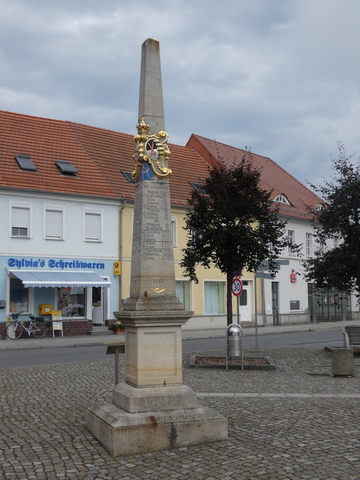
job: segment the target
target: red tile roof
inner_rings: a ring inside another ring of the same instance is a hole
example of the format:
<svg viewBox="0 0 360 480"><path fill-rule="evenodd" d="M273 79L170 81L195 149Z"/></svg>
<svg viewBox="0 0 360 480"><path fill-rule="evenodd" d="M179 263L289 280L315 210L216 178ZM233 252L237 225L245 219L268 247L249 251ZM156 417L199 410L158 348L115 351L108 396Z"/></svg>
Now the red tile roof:
<svg viewBox="0 0 360 480"><path fill-rule="evenodd" d="M134 168L134 140L132 135L66 121L53 120L8 112L0 111L0 188L9 188L58 193L133 200L136 185L129 183L121 171L131 172ZM194 134L185 147L169 143L170 152L169 166L173 172L170 181L171 201L173 205L185 207L193 189L188 182L199 182L208 175L208 166L220 157L229 165L250 153ZM305 204L316 205L321 200L312 192L269 158L251 154L254 165L262 169L261 179L263 189L272 190L274 199L278 194L284 194L290 202L291 206L281 205L280 213L296 217L307 218ZM21 170L15 160L15 155L30 155L38 171L34 172ZM66 160L71 162L78 171L76 176L61 175L55 164L55 160Z"/></svg>
<svg viewBox="0 0 360 480"><path fill-rule="evenodd" d="M261 171L261 184L262 188L268 191L273 191L272 199L274 199L280 194L284 194L291 204L290 206L279 204L280 209L278 213L293 217L309 219L309 217L306 209L306 205L317 206L322 200L318 196L269 158L259 155L215 141L193 134L186 145L191 148L204 158L210 165L215 161L221 159L228 167L237 162L241 161L244 156L252 161L254 166Z"/></svg>
<svg viewBox="0 0 360 480"><path fill-rule="evenodd" d="M132 135L117 132L65 121L54 120L0 111L0 188L12 188L46 192L69 193L90 196L133 200L135 188L123 175L121 171L133 172L134 166L133 154L135 143ZM173 172L170 182L171 200L173 205L186 206L192 190L189 181L196 182L207 175L207 165L201 157L190 148L169 144L171 153L169 165ZM59 159L70 161L78 171L77 177L61 175L54 162ZM15 155L30 155L38 171L32 172L21 170L15 160ZM134 136L136 132L134 123Z"/></svg>

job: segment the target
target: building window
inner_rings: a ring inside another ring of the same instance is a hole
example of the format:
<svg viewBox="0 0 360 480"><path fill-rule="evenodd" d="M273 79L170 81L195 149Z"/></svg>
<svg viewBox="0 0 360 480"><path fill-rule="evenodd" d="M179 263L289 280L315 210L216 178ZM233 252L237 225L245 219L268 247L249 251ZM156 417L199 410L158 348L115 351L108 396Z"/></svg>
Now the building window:
<svg viewBox="0 0 360 480"><path fill-rule="evenodd" d="M195 191L201 194L202 194L206 193L204 191L199 184L200 183L194 182L189 182L189 183Z"/></svg>
<svg viewBox="0 0 360 480"><path fill-rule="evenodd" d="M285 204L290 206L291 205L289 201L285 195L283 194L279 194L273 201L277 203Z"/></svg>
<svg viewBox="0 0 360 480"><path fill-rule="evenodd" d="M243 289L243 290L239 297L240 302L240 306L248 306L248 291L247 289Z"/></svg>
<svg viewBox="0 0 360 480"><path fill-rule="evenodd" d="M78 172L78 170L73 166L71 162L64 160L56 160L55 163L59 170L62 175L71 176L76 176L76 175Z"/></svg>
<svg viewBox="0 0 360 480"><path fill-rule="evenodd" d="M172 240L173 246L175 249L177 245L176 238L176 219L172 218L171 220L172 230Z"/></svg>
<svg viewBox="0 0 360 480"><path fill-rule="evenodd" d="M204 285L205 307L205 314L220 314L225 313L225 282L205 282Z"/></svg>
<svg viewBox="0 0 360 480"><path fill-rule="evenodd" d="M50 207L45 207L45 227L44 225L45 233L45 239L61 240L65 239L64 238L64 213L62 208Z"/></svg>
<svg viewBox="0 0 360 480"><path fill-rule="evenodd" d="M130 172L125 171L121 171L121 172L128 181L130 183L131 183L135 184L136 182L134 178L132 177L132 173Z"/></svg>
<svg viewBox="0 0 360 480"><path fill-rule="evenodd" d="M62 317L85 317L85 289L82 287L63 287L57 289L57 309L62 311Z"/></svg>
<svg viewBox="0 0 360 480"><path fill-rule="evenodd" d="M30 205L11 205L11 236L13 237L30 238Z"/></svg>
<svg viewBox="0 0 360 480"><path fill-rule="evenodd" d="M312 251L312 234L310 233L306 233L306 254L307 256L311 256L313 252Z"/></svg>
<svg viewBox="0 0 360 480"><path fill-rule="evenodd" d="M85 211L84 228L84 237L85 241L92 242L102 242L102 212L98 211Z"/></svg>
<svg viewBox="0 0 360 480"><path fill-rule="evenodd" d="M15 156L15 160L16 160L20 169L27 171L36 171L36 168L30 156L26 155L19 155Z"/></svg>
<svg viewBox="0 0 360 480"><path fill-rule="evenodd" d="M290 243L288 250L289 254L295 255L294 254L295 252L292 246L292 244L295 244L295 231L293 230L288 230L288 239Z"/></svg>
<svg viewBox="0 0 360 480"><path fill-rule="evenodd" d="M185 310L190 310L190 304L191 306L190 299L190 281L176 281L176 295L183 304Z"/></svg>
<svg viewBox="0 0 360 480"><path fill-rule="evenodd" d="M290 300L290 310L300 310L300 301L298 300Z"/></svg>
<svg viewBox="0 0 360 480"><path fill-rule="evenodd" d="M16 278L10 278L10 299L9 306L10 304L9 313L15 313L28 312L30 311L29 304L29 288L24 288L22 281Z"/></svg>

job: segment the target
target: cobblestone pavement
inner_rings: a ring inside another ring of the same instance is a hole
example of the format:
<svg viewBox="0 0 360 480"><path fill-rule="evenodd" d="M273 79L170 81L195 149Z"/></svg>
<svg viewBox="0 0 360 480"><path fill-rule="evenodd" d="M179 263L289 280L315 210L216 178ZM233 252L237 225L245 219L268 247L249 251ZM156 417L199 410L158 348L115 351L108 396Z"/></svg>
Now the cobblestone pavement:
<svg viewBox="0 0 360 480"><path fill-rule="evenodd" d="M341 480L360 479L360 358L355 358L355 378L334 378L331 372L331 353L322 350L290 347L257 350L245 349L245 355L269 355L278 367L273 371L227 370L215 369L189 369L186 365L191 354L184 355L184 384L189 385L198 395L198 402L217 410L229 419L229 437L227 441L159 452L115 458L111 457L86 429L84 415L86 408L95 403L108 401L113 388L114 360L17 369L0 371L0 406L1 424L0 447L0 478L7 480L76 479L96 480L165 479L214 479ZM224 352L207 352L211 354L224 354Z"/></svg>

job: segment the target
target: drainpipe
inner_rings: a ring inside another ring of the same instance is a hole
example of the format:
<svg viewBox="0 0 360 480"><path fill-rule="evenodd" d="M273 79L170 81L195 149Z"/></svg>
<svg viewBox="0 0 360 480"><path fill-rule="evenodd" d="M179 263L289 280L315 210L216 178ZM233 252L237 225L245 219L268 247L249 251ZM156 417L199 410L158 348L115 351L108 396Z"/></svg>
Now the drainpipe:
<svg viewBox="0 0 360 480"><path fill-rule="evenodd" d="M122 246L123 242L122 238L123 228L123 216L122 214L127 202L124 198L122 207L120 208L119 215L119 253L120 269L121 267L119 278L119 311L122 310L122 275L123 275L122 271L123 267L122 260Z"/></svg>

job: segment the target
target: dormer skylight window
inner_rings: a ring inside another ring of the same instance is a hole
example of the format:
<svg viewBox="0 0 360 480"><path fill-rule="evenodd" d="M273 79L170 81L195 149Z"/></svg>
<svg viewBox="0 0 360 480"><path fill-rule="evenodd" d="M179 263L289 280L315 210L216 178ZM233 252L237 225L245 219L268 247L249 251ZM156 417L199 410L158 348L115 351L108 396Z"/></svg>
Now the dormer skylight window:
<svg viewBox="0 0 360 480"><path fill-rule="evenodd" d="M128 181L130 183L134 183L132 184L136 183L134 178L133 178L131 173L130 172L122 171L121 172Z"/></svg>
<svg viewBox="0 0 360 480"><path fill-rule="evenodd" d="M33 162L30 157L31 156L25 155L16 155L15 158L21 170L30 171L36 171L36 168Z"/></svg>
<svg viewBox="0 0 360 480"><path fill-rule="evenodd" d="M289 205L291 205L289 201L285 195L283 194L278 194L273 201L274 202L283 204L291 206Z"/></svg>
<svg viewBox="0 0 360 480"><path fill-rule="evenodd" d="M72 164L70 161L62 160L56 160L55 163L59 170L60 170L61 174L69 176L76 176L76 175L78 171Z"/></svg>
<svg viewBox="0 0 360 480"><path fill-rule="evenodd" d="M204 191L203 190L197 182L189 182L189 183L195 191L201 194L204 194Z"/></svg>

